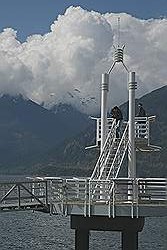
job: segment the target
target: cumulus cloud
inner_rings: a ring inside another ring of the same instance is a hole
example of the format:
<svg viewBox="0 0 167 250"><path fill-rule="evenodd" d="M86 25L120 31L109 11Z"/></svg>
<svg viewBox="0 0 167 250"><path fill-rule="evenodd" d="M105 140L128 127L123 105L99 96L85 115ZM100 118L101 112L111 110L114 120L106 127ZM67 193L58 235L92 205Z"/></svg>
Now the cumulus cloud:
<svg viewBox="0 0 167 250"><path fill-rule="evenodd" d="M118 14L108 13L103 15L94 11L90 12L78 7L69 7L63 15L60 15L51 26L50 32L42 36L37 34L27 38L26 42L20 43L17 38L17 32L10 28L6 28L0 35L0 93L16 94L21 94L39 103L44 103L47 108L59 102L69 103L88 113L99 111L101 74L107 71L112 63L113 48L113 44L117 44L118 35L117 28L117 17L121 16L120 35L120 43L126 45L124 57L126 65L132 70L136 71L138 78L138 96L157 88L163 85L167 84L167 73L165 66L167 59L167 19L159 19L141 20L124 13ZM127 89L127 75L121 65L117 65L110 77L110 82L109 107L116 104L119 104L127 99L128 94Z"/></svg>

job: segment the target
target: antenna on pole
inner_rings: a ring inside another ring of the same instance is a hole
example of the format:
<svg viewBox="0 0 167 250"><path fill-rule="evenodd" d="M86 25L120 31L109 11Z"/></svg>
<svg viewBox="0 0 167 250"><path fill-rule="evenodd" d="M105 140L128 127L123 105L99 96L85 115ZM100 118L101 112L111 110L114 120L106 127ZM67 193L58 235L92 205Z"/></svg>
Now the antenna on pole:
<svg viewBox="0 0 167 250"><path fill-rule="evenodd" d="M118 18L118 25L117 30L118 28L117 33L118 38L117 36L118 42L117 40L118 44L119 45L117 45L119 49L120 43L120 15Z"/></svg>
<svg viewBox="0 0 167 250"><path fill-rule="evenodd" d="M118 21L117 25L118 23L117 28L117 43L116 47L115 45L113 45L115 52L114 50L114 55L113 62L107 73L110 74L113 69L114 68L116 63L122 63L122 64L127 72L129 72L129 71L126 65L125 66L123 55L124 57L124 51L125 45L122 45L121 47L120 42L120 15L117 20Z"/></svg>
<svg viewBox="0 0 167 250"><path fill-rule="evenodd" d="M128 68L127 67L124 63L124 59L123 56L125 45L120 46L120 17L118 17L117 36L118 36L117 39L118 44L115 46L113 45L115 52L114 50L113 62L107 73L103 74L102 74L101 93L101 153L103 150L104 144L106 140L106 134L107 128L106 130L107 118L107 98L108 94L107 93L109 90L109 76L110 74L113 70L116 64L121 63L127 72L129 72Z"/></svg>

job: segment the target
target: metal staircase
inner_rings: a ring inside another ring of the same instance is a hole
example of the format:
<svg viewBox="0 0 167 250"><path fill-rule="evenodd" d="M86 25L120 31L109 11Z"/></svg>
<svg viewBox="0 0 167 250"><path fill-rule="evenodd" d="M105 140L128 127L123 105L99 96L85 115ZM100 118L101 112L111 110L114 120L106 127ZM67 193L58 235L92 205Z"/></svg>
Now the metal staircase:
<svg viewBox="0 0 167 250"><path fill-rule="evenodd" d="M102 151L97 162L91 177L90 180L107 180L111 178L115 178L117 177L122 163L125 155L128 143L128 122L124 127L123 131L122 136L121 138L116 138L116 122L117 121L113 120L111 128L109 132L105 143Z"/></svg>
<svg viewBox="0 0 167 250"><path fill-rule="evenodd" d="M115 150L115 154L114 154L110 156L111 158L109 162L108 167L109 171L107 171L107 174L106 179L109 180L111 178L117 178L122 164L124 159L128 144L128 123L126 123L126 125L123 131L122 138L120 139L115 139L116 141L114 142L116 142L114 146L115 146L113 150Z"/></svg>
<svg viewBox="0 0 167 250"><path fill-rule="evenodd" d="M89 181L97 180L95 181L105 180L109 180L115 178L117 178L127 150L128 144L129 122L123 122L122 129L122 133L120 134L120 138L116 138L116 131L117 127L115 119L107 118L107 126L108 134L102 150L98 159L96 165L92 174ZM150 122L155 121L155 116L148 117L135 117L135 140L136 150L146 152L159 151L160 147L150 144ZM97 122L97 136L96 140L99 141L101 140L101 122L99 118L96 118Z"/></svg>

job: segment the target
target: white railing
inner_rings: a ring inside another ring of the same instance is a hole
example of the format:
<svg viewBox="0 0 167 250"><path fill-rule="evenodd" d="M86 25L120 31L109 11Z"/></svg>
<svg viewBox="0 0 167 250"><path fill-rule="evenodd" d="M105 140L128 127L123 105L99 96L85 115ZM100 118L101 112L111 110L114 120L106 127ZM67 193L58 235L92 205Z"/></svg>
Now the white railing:
<svg viewBox="0 0 167 250"><path fill-rule="evenodd" d="M149 133L148 118L146 117L135 117L135 137L138 138L143 138L148 139Z"/></svg>
<svg viewBox="0 0 167 250"><path fill-rule="evenodd" d="M150 123L154 121L156 116L151 116L147 117L135 117L135 138L138 139L144 139L147 144L150 145ZM92 117L90 118L96 121L96 144L91 146L86 147L86 149L95 148L95 147L99 147L101 142L101 118L98 118ZM111 118L107 118L106 131L107 135L109 133L112 128L113 130L113 121L116 119ZM115 124L115 137L116 135L116 122Z"/></svg>
<svg viewBox="0 0 167 250"><path fill-rule="evenodd" d="M101 140L101 118L90 117L92 118L90 119L96 120L96 139L97 145ZM106 130L107 134L112 128L114 119L109 117L107 119Z"/></svg>
<svg viewBox="0 0 167 250"><path fill-rule="evenodd" d="M53 205L57 203L61 204L64 212L69 204L71 206L77 205L83 207L83 215L90 215L92 206L104 205L108 207L109 216L114 216L114 209L112 209L112 214L110 214L111 210L109 210L117 205L122 205L126 206L131 204L133 213L134 208L136 212L140 205L156 206L161 204L167 206L167 179L163 178L139 178L135 179L125 178L121 178L106 180L91 180L87 178L83 179L70 179L62 180L62 184L57 186L57 180L52 181L51 188L55 190L55 186L59 188L56 190L55 197L53 194L52 201ZM57 200L57 196L59 197Z"/></svg>
<svg viewBox="0 0 167 250"><path fill-rule="evenodd" d="M113 160L109 171L106 179L108 180L110 178L117 178L118 174L119 174L120 168L122 164L126 151L128 144L128 129L129 127L128 122L123 133L121 140L119 144Z"/></svg>
<svg viewBox="0 0 167 250"><path fill-rule="evenodd" d="M147 179L137 179L137 183L138 189L137 188L138 193L137 193L139 201L143 201L158 202L167 201L167 180L165 179L153 178L155 179L149 178L145 178Z"/></svg>
<svg viewBox="0 0 167 250"><path fill-rule="evenodd" d="M91 119L96 121L96 141L95 145L88 146L84 149L89 149L99 147L101 143L101 118L90 117ZM113 124L115 124L115 137L116 135L116 123L115 119L111 118L107 118L106 129L106 134L108 134L113 128Z"/></svg>
<svg viewBox="0 0 167 250"><path fill-rule="evenodd" d="M138 138L144 138L148 140L148 144L149 144L150 132L150 122L156 121L155 120L155 116L150 116L148 117L135 117L135 137Z"/></svg>
<svg viewBox="0 0 167 250"><path fill-rule="evenodd" d="M158 216L158 208L161 207L167 208L167 179L163 178L139 178L135 179L125 178L119 178L107 180L90 180L90 178L66 178L68 179L60 178L44 178L38 182L35 178L32 182L22 182L0 183L0 211L32 210L38 210L52 214L59 213L67 215L70 215L73 207L77 206L81 214L85 216L91 216L92 212L97 210L93 209L98 206L103 207L103 211L108 211L108 216L113 217L117 216L117 205L125 208L130 206L131 216L140 216L140 207L156 207Z"/></svg>
<svg viewBox="0 0 167 250"><path fill-rule="evenodd" d="M92 175L90 179L104 179L115 178L117 177L122 163L125 155L128 143L128 123L127 123L121 139L119 139L115 138L116 123L115 119L112 124L112 127L109 133L107 138L102 152L98 160Z"/></svg>
<svg viewBox="0 0 167 250"><path fill-rule="evenodd" d="M111 149L113 144L114 144L114 142L116 131L116 120L113 120L110 130L110 132L109 132L107 137L102 151L99 157L93 172L90 179L99 178L99 177L101 174L102 169L104 165L110 154Z"/></svg>
<svg viewBox="0 0 167 250"><path fill-rule="evenodd" d="M0 183L0 210L3 211L10 210L14 210L43 209L41 208L46 209L48 208L48 185L47 181L27 181L23 182L12 182Z"/></svg>
<svg viewBox="0 0 167 250"><path fill-rule="evenodd" d="M91 176L91 179L109 179L110 177L114 178L118 176L119 170L121 165L124 158L127 147L128 139L128 126L126 126L125 130L121 139L121 141L119 145L113 144L116 140L116 123L115 119L109 118L108 119L107 127L109 132L105 143L102 151L97 162L93 172ZM150 143L150 137L149 133L150 127L150 122L155 120L155 116L150 116L152 117L136 117L135 120L135 138L138 139L146 140L145 144L149 145ZM100 118L96 118L97 122L97 140L100 140ZM111 158L111 154L113 153L113 149L116 146L117 148L115 155L112 160ZM109 167L109 163L110 161L110 165Z"/></svg>

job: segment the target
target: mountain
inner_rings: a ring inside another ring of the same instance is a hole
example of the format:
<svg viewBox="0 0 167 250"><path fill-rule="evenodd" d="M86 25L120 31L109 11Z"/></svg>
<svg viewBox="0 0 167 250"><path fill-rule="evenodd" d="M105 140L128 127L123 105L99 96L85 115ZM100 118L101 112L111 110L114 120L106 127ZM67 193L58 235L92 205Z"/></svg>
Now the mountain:
<svg viewBox="0 0 167 250"><path fill-rule="evenodd" d="M155 90L148 94L142 97L139 101L143 104L146 109L147 115L152 116L150 115L155 115L156 119L154 123L152 124L151 129L151 144L157 145L162 147L160 148L162 148L160 152L147 154L143 155L143 154L139 155L139 167L140 175L143 176L150 176L155 177L153 176L167 177L167 86L162 87L162 88Z"/></svg>
<svg viewBox="0 0 167 250"><path fill-rule="evenodd" d="M66 139L76 135L86 128L89 122L87 116L68 105L60 104L51 110L48 110L30 100L25 99L21 95L14 97L7 95L3 95L0 99L0 172L13 172L16 168L25 169L39 161L49 151L56 147Z"/></svg>
<svg viewBox="0 0 167 250"><path fill-rule="evenodd" d="M94 121L90 120L87 115L81 113L71 106L64 104L60 104L48 110L29 100L26 100L20 96L16 97L4 96L0 98L0 169L1 173L21 174L27 174L59 176L90 176L99 154L99 150L95 149L85 150L85 146L94 144L95 136L95 126ZM146 110L147 116L156 115L156 120L151 127L151 143L162 147L161 152L151 153L137 153L137 162L138 176L145 177L160 177L167 176L167 111L167 85L144 96L136 101L136 103L141 102ZM128 104L126 103L120 106L126 120L128 111Z"/></svg>
<svg viewBox="0 0 167 250"><path fill-rule="evenodd" d="M148 94L137 100L136 99L136 104L141 102L146 110L147 115L150 116L155 115L156 119L151 126L151 144L157 145L162 147L162 151L158 152L143 153L139 152L137 154L137 175L141 177L163 177L167 176L167 111L167 86L162 87L162 88L155 90ZM89 127L78 136L66 141L62 144L61 144L57 150L55 149L56 154L53 157L53 152L50 152L48 156L48 163L46 160L45 164L40 164L34 169L37 170L33 173L38 173L52 175L67 175L71 176L75 175L86 176L90 176L91 173L95 165L97 158L99 154L99 150L95 149L85 150L85 146L94 144L95 128L95 124L91 123ZM124 104L120 106L126 121L128 114L128 103L124 103Z"/></svg>

